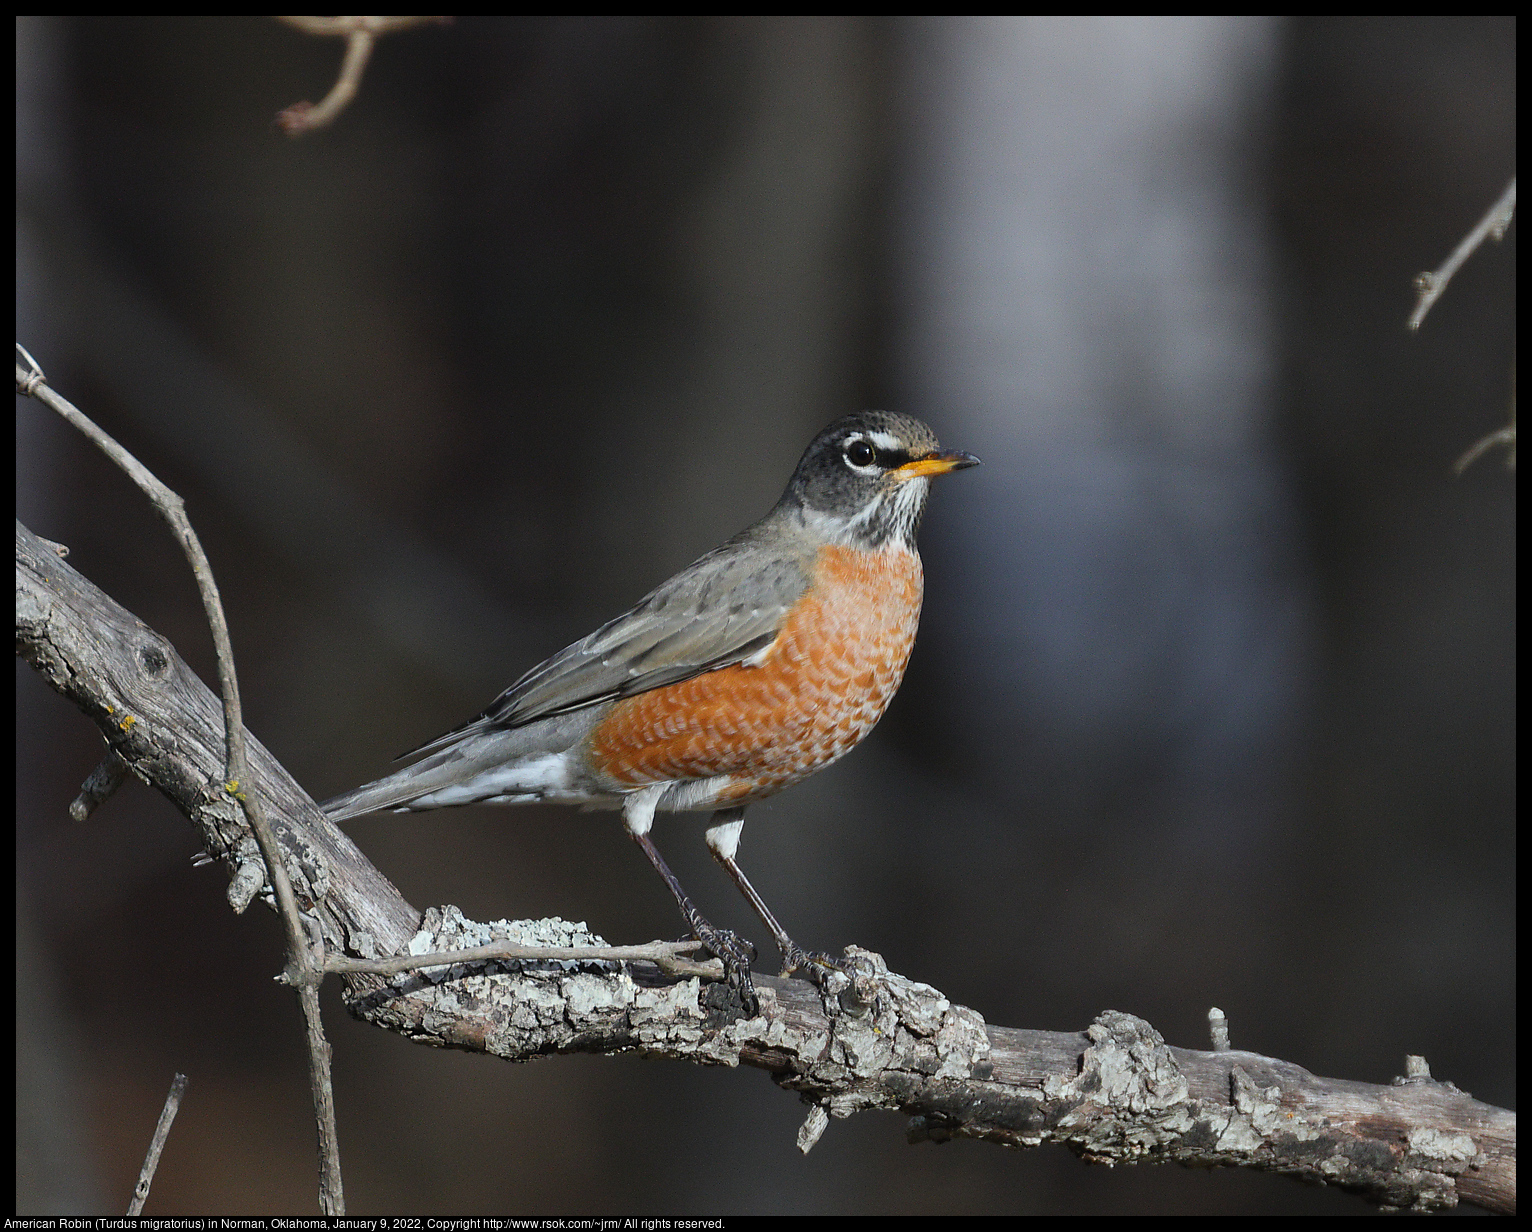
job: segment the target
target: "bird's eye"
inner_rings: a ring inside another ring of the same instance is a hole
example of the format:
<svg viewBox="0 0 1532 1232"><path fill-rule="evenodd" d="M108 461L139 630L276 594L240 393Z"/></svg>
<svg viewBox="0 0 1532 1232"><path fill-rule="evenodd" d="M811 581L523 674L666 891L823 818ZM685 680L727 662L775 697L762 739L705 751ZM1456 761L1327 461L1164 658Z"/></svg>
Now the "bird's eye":
<svg viewBox="0 0 1532 1232"><path fill-rule="evenodd" d="M863 467L871 465L875 461L876 453L872 445L866 439L856 438L847 443L844 450L844 456L848 463L855 467Z"/></svg>

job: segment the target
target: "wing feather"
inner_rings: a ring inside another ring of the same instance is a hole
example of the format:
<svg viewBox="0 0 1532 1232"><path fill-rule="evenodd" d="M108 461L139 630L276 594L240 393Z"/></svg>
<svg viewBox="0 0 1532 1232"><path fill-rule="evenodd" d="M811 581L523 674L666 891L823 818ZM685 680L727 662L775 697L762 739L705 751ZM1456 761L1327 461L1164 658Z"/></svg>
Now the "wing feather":
<svg viewBox="0 0 1532 1232"><path fill-rule="evenodd" d="M703 557L640 600L633 608L524 674L473 721L411 752L426 753L488 728L517 728L547 717L672 684L749 659L774 641L791 609L808 585L811 557L764 553L745 534Z"/></svg>

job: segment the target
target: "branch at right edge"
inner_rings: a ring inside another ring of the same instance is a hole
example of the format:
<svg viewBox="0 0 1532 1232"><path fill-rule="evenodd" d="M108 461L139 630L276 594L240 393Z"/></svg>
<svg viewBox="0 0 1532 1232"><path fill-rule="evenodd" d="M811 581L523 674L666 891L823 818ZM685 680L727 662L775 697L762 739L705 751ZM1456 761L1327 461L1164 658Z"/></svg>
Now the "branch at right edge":
<svg viewBox="0 0 1532 1232"><path fill-rule="evenodd" d="M1248 1167L1354 1191L1386 1207L1422 1211L1445 1209L1462 1202L1514 1213L1515 1116L1420 1074L1386 1086L1322 1078L1290 1063L1243 1051L1201 1051L1170 1047L1150 1024L1130 1014L1107 1010L1083 1033L990 1027L975 1010L952 1003L936 989L888 971L880 955L848 946L848 973L833 975L824 991L802 981L756 976L762 1012L745 1019L727 986L692 979L674 983L646 964L556 962L453 965L395 975L388 988L351 1005L353 1014L420 1041L520 1060L551 1054L637 1052L697 1063L759 1066L811 1106L798 1140L806 1153L834 1120L875 1108L910 1115L910 1142L976 1138L1016 1148L1062 1143L1088 1162ZM451 907L427 911L417 943L423 948L450 952L481 938L484 929Z"/></svg>

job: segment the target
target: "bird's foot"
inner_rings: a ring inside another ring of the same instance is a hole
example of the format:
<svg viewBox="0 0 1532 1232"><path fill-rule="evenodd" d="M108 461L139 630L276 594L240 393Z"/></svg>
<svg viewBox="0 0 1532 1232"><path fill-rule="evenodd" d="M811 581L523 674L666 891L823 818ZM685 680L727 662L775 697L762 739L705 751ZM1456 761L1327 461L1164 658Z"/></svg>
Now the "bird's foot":
<svg viewBox="0 0 1532 1232"><path fill-rule="evenodd" d="M782 949L782 966L780 975L783 979L798 972L807 980L821 987L830 972L845 972L846 962L822 951L806 951L789 939Z"/></svg>
<svg viewBox="0 0 1532 1232"><path fill-rule="evenodd" d="M751 964L757 954L755 944L729 930L717 928L699 916L692 921L694 935L711 954L720 959L723 964L726 983L738 993L748 1015L753 1017L759 1013L759 1000L751 974Z"/></svg>

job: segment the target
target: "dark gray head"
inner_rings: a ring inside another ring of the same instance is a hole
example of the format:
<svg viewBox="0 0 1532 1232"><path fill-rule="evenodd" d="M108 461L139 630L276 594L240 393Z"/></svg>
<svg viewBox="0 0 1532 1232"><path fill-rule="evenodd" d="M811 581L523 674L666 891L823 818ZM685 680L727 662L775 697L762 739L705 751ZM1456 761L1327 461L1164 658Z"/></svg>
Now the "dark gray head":
<svg viewBox="0 0 1532 1232"><path fill-rule="evenodd" d="M897 413L865 411L840 418L824 429L807 448L778 506L797 509L827 540L877 548L893 538L911 547L925 504L931 477L979 464L979 459L968 453L942 450L933 431L917 418Z"/></svg>

